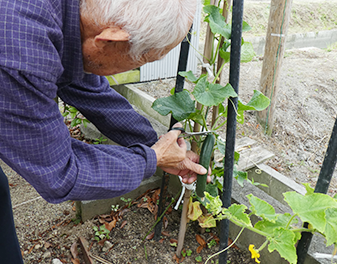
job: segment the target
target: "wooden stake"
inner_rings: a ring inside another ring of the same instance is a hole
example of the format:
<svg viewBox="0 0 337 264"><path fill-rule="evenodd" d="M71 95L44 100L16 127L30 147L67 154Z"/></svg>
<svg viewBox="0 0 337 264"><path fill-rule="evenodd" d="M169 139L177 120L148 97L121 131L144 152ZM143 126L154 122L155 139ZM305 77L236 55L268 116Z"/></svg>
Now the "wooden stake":
<svg viewBox="0 0 337 264"><path fill-rule="evenodd" d="M283 59L285 46L284 46L291 12L292 0L271 0L269 20L266 40L264 57L260 82L260 91L271 99L270 107L263 111L257 112L257 118L259 122L265 129L265 134L271 135L274 121L274 115L279 85L279 77Z"/></svg>

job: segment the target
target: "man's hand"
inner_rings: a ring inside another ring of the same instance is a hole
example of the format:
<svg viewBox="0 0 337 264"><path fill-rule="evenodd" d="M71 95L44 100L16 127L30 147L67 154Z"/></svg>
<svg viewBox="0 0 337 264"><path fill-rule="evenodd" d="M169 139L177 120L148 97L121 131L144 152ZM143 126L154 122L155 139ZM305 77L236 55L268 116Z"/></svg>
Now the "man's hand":
<svg viewBox="0 0 337 264"><path fill-rule="evenodd" d="M182 131L176 130L171 130L166 134L161 137L151 148L156 152L157 160L157 166L158 166L165 171L171 174L180 175L183 179L183 183L191 183L195 181L198 174L204 175L207 171L204 167L198 164L199 160L199 156L191 151L187 151L187 147L185 142L183 138L178 138L181 132ZM208 183L211 179L209 175L210 175L210 168L208 171ZM181 127L181 123L178 123L173 126L176 127Z"/></svg>

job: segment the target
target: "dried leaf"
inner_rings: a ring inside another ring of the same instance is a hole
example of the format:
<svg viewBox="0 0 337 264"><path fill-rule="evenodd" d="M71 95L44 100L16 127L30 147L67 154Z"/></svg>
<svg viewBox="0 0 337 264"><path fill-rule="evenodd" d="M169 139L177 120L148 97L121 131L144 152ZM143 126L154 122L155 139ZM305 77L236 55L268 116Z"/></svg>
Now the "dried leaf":
<svg viewBox="0 0 337 264"><path fill-rule="evenodd" d="M74 242L71 247L70 250L71 253L73 258L76 259L78 258L78 248L77 250L78 243L76 242Z"/></svg>
<svg viewBox="0 0 337 264"><path fill-rule="evenodd" d="M72 257L71 259L72 263L75 264L80 264L80 260L77 258L73 259Z"/></svg>
<svg viewBox="0 0 337 264"><path fill-rule="evenodd" d="M117 220L115 219L109 223L105 223L105 225L106 229L110 231L114 228L115 228L116 224L117 224Z"/></svg>
<svg viewBox="0 0 337 264"><path fill-rule="evenodd" d="M170 235L168 232L164 231L162 231L161 234L165 236L169 237Z"/></svg>
<svg viewBox="0 0 337 264"><path fill-rule="evenodd" d="M170 239L170 242L171 244L176 243L178 244L178 240L176 239L172 239L174 238Z"/></svg>
<svg viewBox="0 0 337 264"><path fill-rule="evenodd" d="M199 255L200 253L205 246L200 245L197 249L196 251Z"/></svg>
<svg viewBox="0 0 337 264"><path fill-rule="evenodd" d="M212 215L211 214L207 214L205 215L201 215L198 219L199 225L203 228L209 228L216 227L216 222Z"/></svg>
<svg viewBox="0 0 337 264"><path fill-rule="evenodd" d="M168 220L166 216L165 217L164 215L163 220L164 229L166 229L168 225Z"/></svg>
<svg viewBox="0 0 337 264"><path fill-rule="evenodd" d="M173 258L174 262L175 260L177 264L178 263L179 264L180 260L176 255L177 254L174 254Z"/></svg>
<svg viewBox="0 0 337 264"><path fill-rule="evenodd" d="M154 232L150 233L146 238L148 240L149 240L153 239L154 235Z"/></svg>
<svg viewBox="0 0 337 264"><path fill-rule="evenodd" d="M206 242L200 235L196 234L196 239L199 244L199 245L204 246L206 245Z"/></svg>
<svg viewBox="0 0 337 264"><path fill-rule="evenodd" d="M126 222L128 221L124 220L121 225L120 227L121 229L125 227L124 226L128 223Z"/></svg>
<svg viewBox="0 0 337 264"><path fill-rule="evenodd" d="M159 243L163 243L165 240L165 238L163 238L159 240Z"/></svg>
<svg viewBox="0 0 337 264"><path fill-rule="evenodd" d="M202 211L200 207L200 202L198 201L193 202L192 199L192 197L191 196L189 201L188 208L187 216L189 220L195 221L202 215Z"/></svg>

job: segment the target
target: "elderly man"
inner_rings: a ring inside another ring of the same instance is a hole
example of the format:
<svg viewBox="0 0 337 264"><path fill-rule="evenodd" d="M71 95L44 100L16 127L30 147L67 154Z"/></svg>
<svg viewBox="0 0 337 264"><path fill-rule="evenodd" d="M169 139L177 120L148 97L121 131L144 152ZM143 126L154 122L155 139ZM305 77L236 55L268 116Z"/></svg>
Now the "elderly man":
<svg viewBox="0 0 337 264"><path fill-rule="evenodd" d="M121 195L136 188L142 180L151 176L159 166L168 172L183 176L185 183L194 181L197 173L203 174L207 171L198 164L198 156L186 150L186 145L182 139L178 139L179 131L171 131L157 141L157 135L147 120L136 113L125 99L112 90L104 76L126 71L161 58L182 40L190 27L195 10L196 0L59 0L0 0L0 158L23 177L49 202L56 203L68 200L81 200L109 198ZM78 109L108 137L122 146L98 145L89 145L77 140L72 139L54 100L56 96ZM20 249L15 233L7 179L0 168L0 262L11 264L22 263Z"/></svg>

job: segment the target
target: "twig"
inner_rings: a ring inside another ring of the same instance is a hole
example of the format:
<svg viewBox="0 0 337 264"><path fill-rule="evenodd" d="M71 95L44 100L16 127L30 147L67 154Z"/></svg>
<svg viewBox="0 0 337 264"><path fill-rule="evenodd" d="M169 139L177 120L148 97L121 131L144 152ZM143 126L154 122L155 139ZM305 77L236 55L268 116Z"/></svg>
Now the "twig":
<svg viewBox="0 0 337 264"><path fill-rule="evenodd" d="M90 257L104 264L113 264L113 263L106 260L100 257L93 254L90 254Z"/></svg>
<svg viewBox="0 0 337 264"><path fill-rule="evenodd" d="M37 197L33 199L27 201L16 205L14 207L13 205L13 209L14 209L22 205L35 201L42 198L40 195L39 197Z"/></svg>

